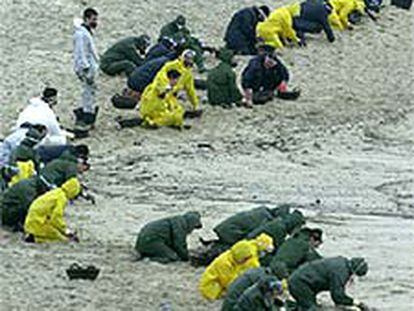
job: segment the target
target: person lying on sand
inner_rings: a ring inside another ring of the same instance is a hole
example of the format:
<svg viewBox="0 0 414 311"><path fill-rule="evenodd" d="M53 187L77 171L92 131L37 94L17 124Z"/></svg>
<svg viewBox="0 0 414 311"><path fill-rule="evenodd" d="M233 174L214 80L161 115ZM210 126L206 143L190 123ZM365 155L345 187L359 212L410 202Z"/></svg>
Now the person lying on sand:
<svg viewBox="0 0 414 311"><path fill-rule="evenodd" d="M49 191L37 198L30 206L24 225L24 231L26 235L25 242L32 242L41 243L79 241L75 233L69 230L64 219L64 212L69 200L75 199L81 192L81 186L79 182L76 178L71 178L60 187Z"/></svg>
<svg viewBox="0 0 414 311"><path fill-rule="evenodd" d="M163 37L163 38L149 49L146 55L144 62L144 64L148 62L163 56L169 55L171 53L175 53L176 57L171 58L171 60L177 58L185 50L182 46L182 43L178 42L177 43L174 39L167 37Z"/></svg>
<svg viewBox="0 0 414 311"><path fill-rule="evenodd" d="M252 240L243 240L236 243L228 250L223 253L210 264L203 273L199 283L199 290L204 299L213 300L219 299L225 295L228 288L234 280L235 280L246 271L252 268L256 268L260 267L260 263L259 258L261 253L271 253L274 249L273 240L269 235L263 234Z"/></svg>
<svg viewBox="0 0 414 311"><path fill-rule="evenodd" d="M351 282L355 276L362 277L368 273L368 265L364 258L355 258L349 259L342 257L334 257L313 261L302 266L291 275L288 281L289 289L290 293L295 300L297 306L296 310L303 311L309 311L318 310L316 297L320 292L329 291L333 301L338 306L356 307L360 310L369 310L366 305L348 296L345 290L347 284Z"/></svg>
<svg viewBox="0 0 414 311"><path fill-rule="evenodd" d="M148 258L153 261L159 262L163 264L180 261L189 261L189 254L186 240L188 235L192 233L193 230L202 228L201 217L198 212L189 212L179 216L170 217L151 222L144 226L139 233L136 241L135 250L137 251L140 258Z"/></svg>
<svg viewBox="0 0 414 311"><path fill-rule="evenodd" d="M258 42L256 34L256 27L259 22L263 22L270 14L270 10L268 6L254 6L241 9L234 14L226 30L224 41L226 42L226 48L232 50L235 54L248 55L254 55L257 53L256 46Z"/></svg>
<svg viewBox="0 0 414 311"><path fill-rule="evenodd" d="M146 52L151 43L151 38L147 35L142 35L137 37L128 37L121 40L116 43L103 54L100 60L100 69L106 74L112 76L123 74L130 75L135 69L137 67L141 66L144 62Z"/></svg>
<svg viewBox="0 0 414 311"><path fill-rule="evenodd" d="M266 51L261 55L259 55L250 60L247 66L242 73L242 87L244 91L245 100L248 106L252 107L252 105L261 105L273 99L276 93L279 98L286 99L295 99L299 97L300 93L298 90L288 91L289 74L288 70L274 52L270 52L270 47L263 51Z"/></svg>

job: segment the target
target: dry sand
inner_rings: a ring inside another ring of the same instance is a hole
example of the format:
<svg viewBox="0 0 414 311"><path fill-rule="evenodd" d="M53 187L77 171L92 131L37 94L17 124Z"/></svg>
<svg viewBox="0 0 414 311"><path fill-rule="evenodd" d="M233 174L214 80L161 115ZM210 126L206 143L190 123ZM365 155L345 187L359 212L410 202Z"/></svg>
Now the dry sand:
<svg viewBox="0 0 414 311"><path fill-rule="evenodd" d="M84 178L97 196L98 203L95 207L81 201L68 208L68 221L81 232L82 243L78 245L53 245L29 246L22 243L20 237L0 231L0 310L156 310L166 295L176 310L219 310L220 303L209 304L201 299L196 289L202 269L195 270L186 264L164 266L153 263L133 262L131 252L137 232L147 221L193 209L202 212L206 227L190 237L190 247L196 247L198 236L210 237L213 225L235 212L265 203L295 202L303 205L306 213L327 232L321 252L326 256L365 256L370 264L370 275L349 289L355 296L380 310L412 310L414 303L414 244L414 138L413 75L414 13L387 7L377 25L368 20L355 31L337 34L338 41L330 46L322 35L310 40L308 48L285 51L283 58L291 70L294 84L302 87L303 95L297 102L276 101L252 110L237 109L230 111L208 107L202 120L194 121L192 130L182 132L166 129L151 131L140 129L116 131L113 118L120 113L111 108L108 98L123 86L122 79L99 78L99 102L103 110L96 132L86 141L91 145L93 169ZM0 133L6 134L26 100L37 93L47 84L58 86L60 93L59 115L65 125L72 124L70 113L79 98L80 90L71 69L72 21L84 9L80 0L0 0L0 66L2 73L0 84ZM145 1L104 0L87 2L101 11L101 24L96 38L100 52L123 36L145 32L155 37L160 26L179 12L177 1ZM186 0L179 2L195 31L210 44L219 45L227 22L233 11L246 5L253 5L253 1ZM97 282L69 282L65 275L65 269L74 261L86 264L92 263L103 269ZM325 295L322 300L327 311L332 304Z"/></svg>

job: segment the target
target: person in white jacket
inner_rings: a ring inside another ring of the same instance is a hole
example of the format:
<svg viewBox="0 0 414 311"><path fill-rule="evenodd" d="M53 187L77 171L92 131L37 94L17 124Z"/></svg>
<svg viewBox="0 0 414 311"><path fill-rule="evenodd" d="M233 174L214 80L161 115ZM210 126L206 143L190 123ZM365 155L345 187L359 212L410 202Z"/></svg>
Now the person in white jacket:
<svg viewBox="0 0 414 311"><path fill-rule="evenodd" d="M56 115L52 108L57 104L57 90L53 88L47 87L44 90L41 96L30 99L28 105L19 115L16 125L16 129L21 128L23 124L38 125L42 125L46 127L47 131L46 137L42 140L41 145L47 146L54 145L67 145L67 137L71 135L61 128Z"/></svg>
<svg viewBox="0 0 414 311"><path fill-rule="evenodd" d="M87 8L83 14L83 23L79 25L75 25L75 30L73 38L74 46L74 50L73 54L74 60L74 71L78 78L82 84L82 93L81 106L74 111L76 116L77 124L80 123L84 125L93 125L96 120L97 109L95 106L95 98L97 89L95 80L99 65L99 60L94 41L93 34L93 30L98 26L98 12L92 8Z"/></svg>

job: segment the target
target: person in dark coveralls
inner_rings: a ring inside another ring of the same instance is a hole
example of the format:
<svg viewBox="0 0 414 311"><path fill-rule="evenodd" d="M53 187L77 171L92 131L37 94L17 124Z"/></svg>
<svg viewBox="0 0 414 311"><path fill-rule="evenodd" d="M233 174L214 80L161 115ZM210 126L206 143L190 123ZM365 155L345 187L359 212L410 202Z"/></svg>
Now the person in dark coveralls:
<svg viewBox="0 0 414 311"><path fill-rule="evenodd" d="M105 74L112 76L118 75L125 73L128 77L133 72L135 68L143 64L146 51L150 45L151 41L149 35L142 35L138 37L128 37L123 39L116 43L105 52L101 58L100 67Z"/></svg>
<svg viewBox="0 0 414 311"><path fill-rule="evenodd" d="M307 0L300 4L300 15L293 18L293 26L300 40L302 45L306 45L305 33L319 33L322 31L324 31L326 35L329 42L334 42L335 38L334 33L331 26L329 22L329 16L332 12L332 8L329 4L322 0Z"/></svg>
<svg viewBox="0 0 414 311"><path fill-rule="evenodd" d="M257 42L256 29L257 24L264 21L270 13L269 7L265 6L254 6L252 7L244 8L234 14L227 28L224 39L227 48L233 50L235 54L248 55L254 55L257 53L256 46Z"/></svg>
<svg viewBox="0 0 414 311"><path fill-rule="evenodd" d="M265 104L266 102L270 101L275 97L275 91L280 98L283 93L288 93L287 85L289 81L289 74L288 70L282 62L276 55L275 53L265 53L252 58L242 73L242 86L244 93L245 100L248 106Z"/></svg>
<svg viewBox="0 0 414 311"><path fill-rule="evenodd" d="M297 305L296 310L301 311L314 311L318 310L316 297L320 292L329 291L334 302L338 306L353 306L357 307L361 310L369 310L366 305L348 296L345 291L346 285L352 278L355 275L359 277L365 276L368 272L368 265L364 258L356 258L348 259L344 257L334 257L313 261L302 266L291 275L288 281L290 293L296 301Z"/></svg>
<svg viewBox="0 0 414 311"><path fill-rule="evenodd" d="M151 222L144 226L139 233L138 236L135 247L136 250L142 258L149 258L150 260L162 263L168 263L180 261L189 261L189 254L187 246L186 238L193 230L202 228L201 217L198 212L189 212L183 215L171 217Z"/></svg>

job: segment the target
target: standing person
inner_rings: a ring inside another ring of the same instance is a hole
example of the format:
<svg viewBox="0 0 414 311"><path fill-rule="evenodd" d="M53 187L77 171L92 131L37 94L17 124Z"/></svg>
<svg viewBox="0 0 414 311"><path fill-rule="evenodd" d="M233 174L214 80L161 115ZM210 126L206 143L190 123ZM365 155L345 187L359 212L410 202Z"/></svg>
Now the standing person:
<svg viewBox="0 0 414 311"><path fill-rule="evenodd" d="M95 46L93 32L97 27L98 23L98 12L92 8L87 8L83 14L83 23L79 26L75 26L74 41L74 71L82 84L83 92L82 91L81 107L75 110L76 122L77 125L89 129L93 126L96 120L98 109L95 105L95 98L97 89L95 80L99 65L98 55Z"/></svg>
<svg viewBox="0 0 414 311"><path fill-rule="evenodd" d="M235 54L248 55L254 55L257 53L256 46L257 42L256 29L257 24L264 21L270 15L270 10L268 6L253 6L240 10L234 14L227 28L224 39L227 48L233 50Z"/></svg>

